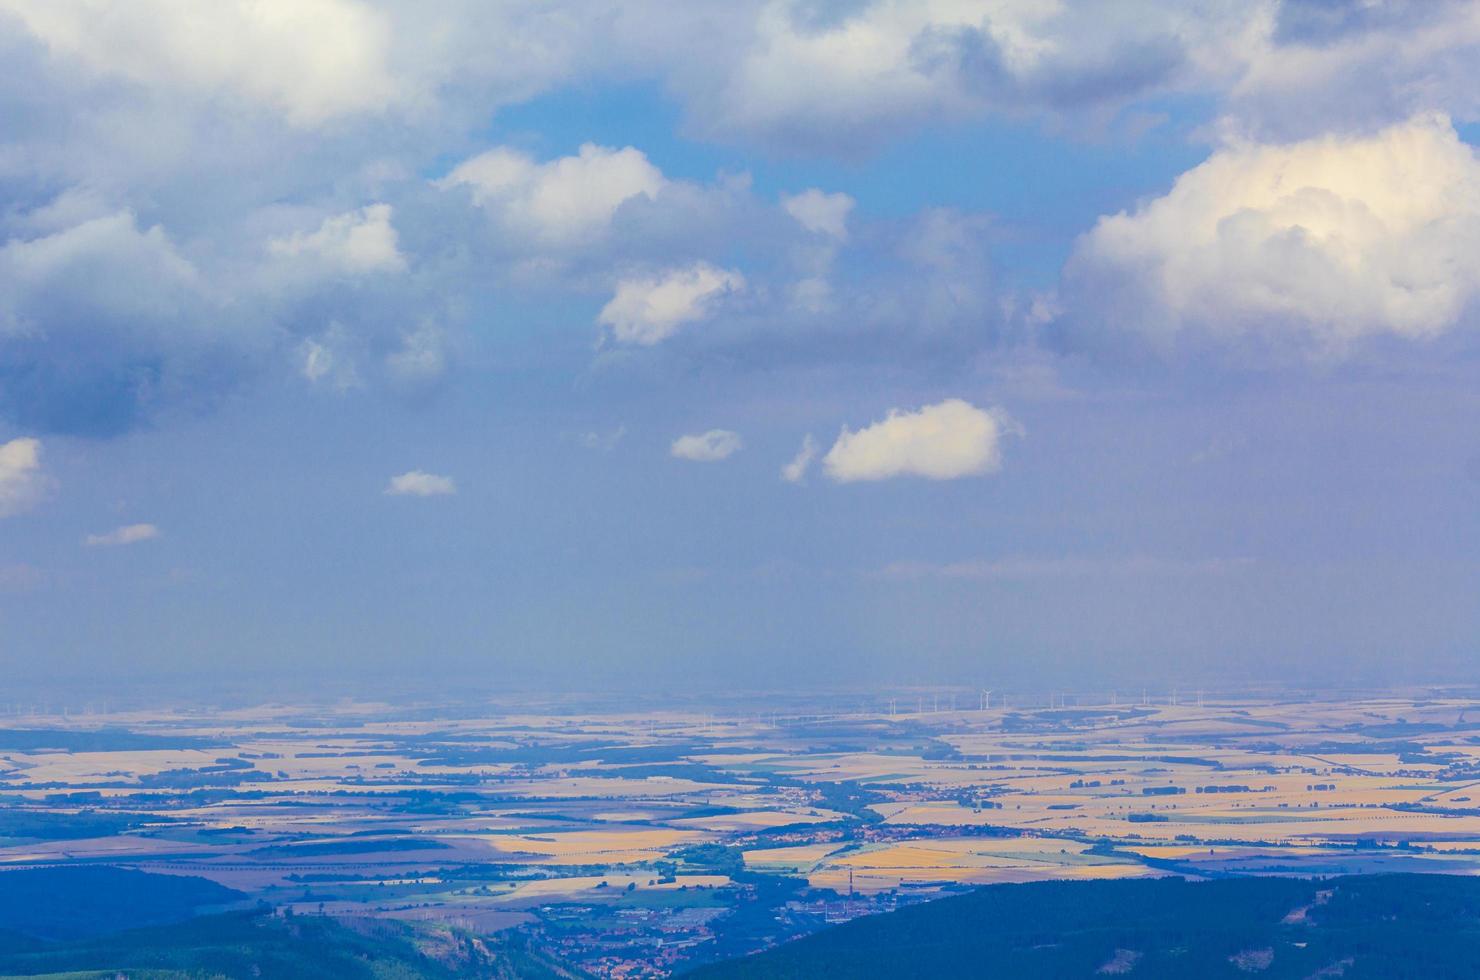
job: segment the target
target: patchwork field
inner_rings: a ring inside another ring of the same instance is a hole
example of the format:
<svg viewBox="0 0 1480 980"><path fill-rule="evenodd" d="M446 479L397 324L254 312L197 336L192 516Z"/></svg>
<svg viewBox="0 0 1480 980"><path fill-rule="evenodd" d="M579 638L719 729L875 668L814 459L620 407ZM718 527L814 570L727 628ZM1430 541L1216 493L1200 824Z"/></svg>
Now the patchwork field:
<svg viewBox="0 0 1480 980"><path fill-rule="evenodd" d="M1161 876L1322 875L1380 870L1480 873L1480 717L1476 700L1453 691L1403 696L1203 699L1202 704L1122 703L1112 696L1033 704L1023 695L985 710L897 713L887 699L792 704L787 712L752 701L702 710L604 711L600 706L560 704L266 706L262 709L135 711L83 717L11 716L0 729L0 873L44 866L98 866L208 879L275 907L317 914L440 922L483 935L517 929L600 974L639 975L654 962L636 951L660 939L677 956L662 969L728 955L832 922L988 883Z"/></svg>

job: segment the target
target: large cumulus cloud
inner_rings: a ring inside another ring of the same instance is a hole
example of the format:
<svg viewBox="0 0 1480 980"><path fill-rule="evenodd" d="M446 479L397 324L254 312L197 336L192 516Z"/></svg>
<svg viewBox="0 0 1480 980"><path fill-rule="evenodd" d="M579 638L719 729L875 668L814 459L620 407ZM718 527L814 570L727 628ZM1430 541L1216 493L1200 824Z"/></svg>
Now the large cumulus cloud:
<svg viewBox="0 0 1480 980"><path fill-rule="evenodd" d="M1167 194L1132 210L1103 218L1079 242L1067 271L1067 287L1082 320L1141 335L1165 346L1182 334L1300 343L1319 353L1338 353L1362 338L1388 334L1411 338L1432 337L1455 327L1480 292L1480 269L1472 259L1480 245L1480 162L1443 116L1424 115L1364 138L1331 136L1285 144L1234 143L1217 151L1204 163L1181 176Z"/></svg>

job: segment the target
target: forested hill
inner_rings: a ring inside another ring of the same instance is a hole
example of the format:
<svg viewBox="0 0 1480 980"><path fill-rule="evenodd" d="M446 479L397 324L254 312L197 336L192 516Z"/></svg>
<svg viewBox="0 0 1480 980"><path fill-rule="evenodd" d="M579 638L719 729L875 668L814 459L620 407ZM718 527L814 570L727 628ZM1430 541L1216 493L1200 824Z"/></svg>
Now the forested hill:
<svg viewBox="0 0 1480 980"><path fill-rule="evenodd" d="M0 933L0 977L36 977L48 980L112 980L120 976L140 980L460 980L563 980L585 976L522 944L443 932L428 932L391 919L338 920L319 916L278 917L256 911L204 916L171 925L124 931L82 940L48 943Z"/></svg>
<svg viewBox="0 0 1480 980"><path fill-rule="evenodd" d="M728 978L1004 977L1041 978L1124 976L1135 978L1237 977L1454 978L1480 976L1480 878L1440 875L1375 875L1325 879L1245 878L1192 883L1179 878L1001 885L848 923L760 954L703 968L690 975L705 980Z"/></svg>
<svg viewBox="0 0 1480 980"><path fill-rule="evenodd" d="M142 980L355 980L452 980L459 977L504 980L560 980L584 975L512 936L480 937L434 926L418 927L390 919L337 919L315 915L273 915L264 907L241 908L243 895L201 878L155 874L98 866L0 871L0 976L108 980L121 976Z"/></svg>

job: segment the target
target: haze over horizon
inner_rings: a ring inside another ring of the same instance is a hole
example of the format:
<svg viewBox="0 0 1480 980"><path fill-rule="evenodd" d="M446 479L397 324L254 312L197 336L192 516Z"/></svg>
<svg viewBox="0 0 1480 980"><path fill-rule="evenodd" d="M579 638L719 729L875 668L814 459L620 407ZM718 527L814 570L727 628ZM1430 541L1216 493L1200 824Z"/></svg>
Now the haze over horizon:
<svg viewBox="0 0 1480 980"><path fill-rule="evenodd" d="M587 690L970 683L1139 687L1150 682L1408 684L1473 681L1480 592L1480 7L1472 3L1096 3L743 0L724 4L343 0L97 5L81 0L0 0L0 414L0 664L14 683L215 686L346 682Z"/></svg>

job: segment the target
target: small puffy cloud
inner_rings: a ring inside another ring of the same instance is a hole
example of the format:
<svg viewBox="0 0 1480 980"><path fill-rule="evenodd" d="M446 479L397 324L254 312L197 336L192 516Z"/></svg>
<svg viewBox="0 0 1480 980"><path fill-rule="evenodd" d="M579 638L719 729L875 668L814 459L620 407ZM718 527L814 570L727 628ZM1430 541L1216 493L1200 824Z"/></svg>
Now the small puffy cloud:
<svg viewBox="0 0 1480 980"><path fill-rule="evenodd" d="M46 46L51 55L99 77L124 80L152 91L187 92L206 102L220 93L273 109L298 126L311 126L342 114L375 111L404 97L388 70L391 28L384 14L353 0L224 0L202 4L160 0L137 0L121 7L84 0L0 0L0 12L10 14Z"/></svg>
<svg viewBox="0 0 1480 980"><path fill-rule="evenodd" d="M45 497L52 484L41 468L41 442L34 438L17 438L0 445L0 517L12 516L29 509Z"/></svg>
<svg viewBox="0 0 1480 980"><path fill-rule="evenodd" d="M814 188L795 195L783 195L781 200L784 210L803 227L810 232L827 236L841 242L846 240L848 235L847 224L848 217L856 203L852 197L844 193L826 193Z"/></svg>
<svg viewBox="0 0 1480 980"><path fill-rule="evenodd" d="M327 218L318 229L310 233L299 233L271 240L267 246L271 254L287 257L313 257L338 272L348 275L402 271L407 265L399 250L397 233L391 223L392 209L390 205L381 203Z"/></svg>
<svg viewBox="0 0 1480 980"><path fill-rule="evenodd" d="M614 338L621 343L651 346L671 336L686 324L704 319L711 315L714 305L725 295L743 290L745 279L738 271L721 269L704 262L699 262L685 268L670 270L658 276L620 280L613 297L600 312L597 322L610 328Z"/></svg>
<svg viewBox="0 0 1480 980"><path fill-rule="evenodd" d="M845 427L822 461L826 474L837 482L873 481L901 476L914 476L942 480L996 472L1001 467L1001 444L1005 435L1017 428L1001 410L983 410L959 399L949 399L913 412L892 409L884 420L853 433Z"/></svg>
<svg viewBox="0 0 1480 980"><path fill-rule="evenodd" d="M474 203L500 217L508 226L547 246L576 245L604 234L621 204L635 197L655 198L666 182L662 173L636 148L611 149L588 143L581 146L577 154L539 164L523 152L499 147L463 162L437 184L444 188L459 186L469 187Z"/></svg>
<svg viewBox="0 0 1480 980"><path fill-rule="evenodd" d="M456 493L456 484L451 477L433 474L418 470L412 470L391 478L384 492L388 495L426 497L452 495Z"/></svg>
<svg viewBox="0 0 1480 980"><path fill-rule="evenodd" d="M784 481L792 483L799 483L803 481L810 467L818 452L818 447L812 435L808 433L804 438L801 446L795 457L781 468L781 477Z"/></svg>
<svg viewBox="0 0 1480 980"><path fill-rule="evenodd" d="M1480 292L1480 162L1443 116L1427 115L1362 138L1333 136L1282 145L1232 143L1177 179L1170 192L1132 211L1105 217L1079 241L1065 275L1071 304L1166 343L1180 331L1199 330L1223 338L1255 333L1292 336L1329 352L1359 338L1383 334L1427 338L1452 328Z"/></svg>
<svg viewBox="0 0 1480 980"><path fill-rule="evenodd" d="M670 452L673 457L700 462L714 462L724 460L743 448L743 441L737 433L728 430L714 429L701 434L681 436L671 444Z"/></svg>
<svg viewBox="0 0 1480 980"><path fill-rule="evenodd" d="M159 536L160 532L157 526L147 523L139 523L120 527L102 534L89 535L84 538L84 545L91 547L107 547L122 546L150 540Z"/></svg>

